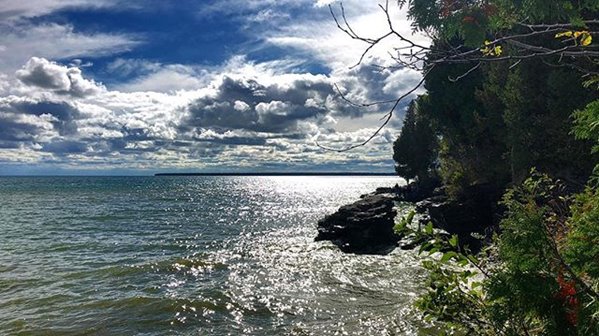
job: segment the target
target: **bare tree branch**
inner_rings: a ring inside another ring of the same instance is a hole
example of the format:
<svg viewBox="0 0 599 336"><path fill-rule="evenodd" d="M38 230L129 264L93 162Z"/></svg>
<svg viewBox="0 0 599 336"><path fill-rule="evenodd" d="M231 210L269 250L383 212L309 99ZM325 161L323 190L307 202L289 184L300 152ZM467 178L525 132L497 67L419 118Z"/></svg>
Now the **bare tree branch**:
<svg viewBox="0 0 599 336"><path fill-rule="evenodd" d="M383 118L384 121L374 133L365 140L357 144L348 147L342 148L336 148L324 146L316 142L316 145L320 148L330 151L340 152L344 152L349 151L356 148L364 146L367 144L379 134L389 122L393 116L396 109L401 101L410 95L423 85L428 74L432 70L434 66L425 73L420 81L411 89L405 93L395 100L393 105L391 108Z"/></svg>
<svg viewBox="0 0 599 336"><path fill-rule="evenodd" d="M595 45L581 45L575 36L562 40L565 45L554 49L536 43L546 36L552 36L584 27L584 33L593 36L599 36L599 20L586 20L578 24L566 23L544 24L529 24L525 21L515 24L521 27L528 28L529 32L508 34L504 35L498 34L494 40L485 42L486 48L469 48L462 44L455 46L447 41L438 45L434 48L420 44L398 32L394 27L389 8L389 1L385 0L385 5L379 4L379 8L384 12L388 27L387 32L375 38L360 37L349 23L342 3L339 4L341 16L341 21L330 4L329 10L338 28L353 39L368 44L356 63L350 69L354 68L363 63L366 57L376 45L381 44L383 40L394 38L399 41L399 45L393 48L394 54L389 53L390 59L394 61L397 65L377 65L382 69L410 69L424 73L422 80L409 92L395 99L366 103L356 103L347 98L336 84L335 88L342 100L354 106L364 108L384 104L393 104L391 110L382 117L383 123L366 141L344 148L330 148L316 144L321 148L339 152L343 152L365 145L378 135L389 122L399 103L421 86L431 69L438 64L464 64L473 63L474 65L461 75L454 78L450 77L449 81L456 82L464 78L476 70L483 64L501 62L514 62L508 67L511 69L519 65L523 60L538 59L549 65L570 67L587 75L597 74L597 62L595 58L599 59L599 51ZM487 48L493 48L507 44L513 52L505 55L489 53ZM396 4L400 7L406 4L406 0L398 0ZM549 63L557 58L557 64Z"/></svg>
<svg viewBox="0 0 599 336"><path fill-rule="evenodd" d="M474 71L479 68L482 63L481 61L474 66L468 70L463 74L457 77L453 78L454 77L449 77L449 80L452 82L456 82L462 79L467 76Z"/></svg>

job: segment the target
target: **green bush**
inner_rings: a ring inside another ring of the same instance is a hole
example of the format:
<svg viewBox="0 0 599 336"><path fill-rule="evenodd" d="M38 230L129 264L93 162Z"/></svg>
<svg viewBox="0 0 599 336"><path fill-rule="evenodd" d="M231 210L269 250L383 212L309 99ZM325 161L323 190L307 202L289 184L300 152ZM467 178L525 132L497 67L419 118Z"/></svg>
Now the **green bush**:
<svg viewBox="0 0 599 336"><path fill-rule="evenodd" d="M476 257L458 245L457 238L435 233L431 224L422 231L411 232L417 238L428 237L422 249L431 253L442 252L441 257L428 259L424 264L430 273L427 284L429 290L416 302L427 318L441 322L446 330L460 334L487 335L599 335L599 296L597 292L599 285L599 192L589 189L575 198L564 196L563 185L533 170L532 176L520 185L509 190L504 196L503 203L507 210L501 223L502 233L495 237L495 243ZM403 222L397 229L408 230L410 226Z"/></svg>

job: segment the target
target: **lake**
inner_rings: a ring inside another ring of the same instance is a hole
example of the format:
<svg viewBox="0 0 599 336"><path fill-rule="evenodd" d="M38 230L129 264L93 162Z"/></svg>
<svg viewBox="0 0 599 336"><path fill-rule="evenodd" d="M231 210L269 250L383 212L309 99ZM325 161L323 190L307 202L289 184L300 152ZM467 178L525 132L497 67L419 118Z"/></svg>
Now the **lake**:
<svg viewBox="0 0 599 336"><path fill-rule="evenodd" d="M398 177L254 176L198 176L191 177L0 177L0 334L57 335L411 335L426 333L427 327L412 304L426 275L415 253L398 249L386 256L345 255L329 242L314 242L317 220L378 187L402 183Z"/></svg>

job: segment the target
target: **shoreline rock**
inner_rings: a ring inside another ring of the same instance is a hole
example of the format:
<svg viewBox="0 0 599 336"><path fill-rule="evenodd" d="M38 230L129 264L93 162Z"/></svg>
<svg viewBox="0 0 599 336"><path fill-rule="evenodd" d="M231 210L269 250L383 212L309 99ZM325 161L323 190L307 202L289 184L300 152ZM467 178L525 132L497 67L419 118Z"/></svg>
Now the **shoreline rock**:
<svg viewBox="0 0 599 336"><path fill-rule="evenodd" d="M420 224L432 222L434 227L450 234L457 234L461 245L466 245L474 251L480 250L484 242L472 236L473 233L489 238L496 227L497 221L493 214L497 213L496 204L498 194L497 190L490 185L479 185L471 187L467 192L468 198L456 201L448 199L443 190L437 183L432 183L426 188L417 188L415 184L401 186L377 188L375 192L360 196L360 200L341 207L334 213L327 216L318 222L318 234L315 241L330 240L344 252L360 254L388 254L397 246L402 237L394 233L395 219L398 212L394 209L396 202L407 202L416 204L416 212L422 215ZM417 247L417 243L399 247L403 249L411 249Z"/></svg>
<svg viewBox="0 0 599 336"><path fill-rule="evenodd" d="M459 200L451 200L443 194L432 196L416 203L416 212L422 215L420 220L420 224L427 224L430 220L435 228L442 230L451 235L457 235L461 246L467 246L475 253L480 250L487 241L491 239L493 232L497 231L499 217L495 216L499 211L497 207L497 202L501 196L496 187L489 184L480 184L469 187L465 193L469 197ZM474 237L473 234L483 238L482 240Z"/></svg>
<svg viewBox="0 0 599 336"><path fill-rule="evenodd" d="M336 212L319 221L316 241L330 240L344 252L362 254L385 254L391 251L396 245L399 238L393 231L394 222L397 213L394 208L396 198L394 194L385 193L383 194L372 194L366 195L354 203L343 206Z"/></svg>
<svg viewBox="0 0 599 336"><path fill-rule="evenodd" d="M318 222L318 234L314 241L330 240L344 252L360 254L387 254L395 248L402 237L396 234L393 229L397 213L394 208L397 201L415 202L424 198L423 190L419 190L412 184L405 186L398 186L387 188L377 188L375 192L369 194L361 195L358 201L341 207L334 213L327 216Z"/></svg>

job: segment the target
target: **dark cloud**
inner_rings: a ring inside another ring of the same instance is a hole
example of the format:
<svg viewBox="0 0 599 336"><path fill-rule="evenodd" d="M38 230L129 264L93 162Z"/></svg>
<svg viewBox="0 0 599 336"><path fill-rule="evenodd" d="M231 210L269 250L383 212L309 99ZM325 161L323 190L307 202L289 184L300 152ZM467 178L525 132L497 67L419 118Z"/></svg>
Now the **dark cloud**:
<svg viewBox="0 0 599 336"><path fill-rule="evenodd" d="M93 80L84 79L80 69L76 67L66 67L42 58L32 57L23 68L16 72L16 77L24 84L31 86L49 90L61 94L66 94L78 97L83 97L97 94L103 91L104 87L95 83Z"/></svg>
<svg viewBox="0 0 599 336"><path fill-rule="evenodd" d="M0 149L16 149L20 148L20 142L16 141L8 141L0 140ZM0 131L1 133L1 129Z"/></svg>
<svg viewBox="0 0 599 336"><path fill-rule="evenodd" d="M236 145L259 146L263 146L267 144L266 139L257 137L226 137L222 138L195 138L194 140L202 142L209 142L228 145Z"/></svg>
<svg viewBox="0 0 599 336"><path fill-rule="evenodd" d="M81 118L81 113L76 108L69 104L64 102L40 101L41 102L24 101L22 102L16 102L12 104L12 109L16 112L24 114L28 114L37 116L50 115L54 118L50 121L53 125L55 130L61 135L73 135L77 133L77 129L76 120Z"/></svg>
<svg viewBox="0 0 599 336"><path fill-rule="evenodd" d="M190 158L199 159L214 157L218 156L226 151L228 147L223 145L213 144L215 145L204 146L200 147L196 147L190 150L188 154Z"/></svg>
<svg viewBox="0 0 599 336"><path fill-rule="evenodd" d="M109 91L94 96L79 87L74 78L81 75L79 69L66 67L46 60L33 58L17 75L22 84L18 86L20 96L11 95L0 98L0 149L8 150L15 149L20 150L31 159L47 164L64 165L74 162L81 166L122 165L179 165L183 162L196 162L203 167L228 167L232 169L265 166L282 160L281 167L303 162L307 165L334 157L312 144L317 136L322 143L349 143L362 139L354 132L338 133L333 129L327 130L339 117L358 116L363 112L340 99L330 77L305 73L273 74L260 68L236 71L228 70L229 75L214 75L212 85L178 96L156 92L132 93ZM341 85L356 96L372 94L358 80ZM98 90L106 90L93 82L80 78Z"/></svg>
<svg viewBox="0 0 599 336"><path fill-rule="evenodd" d="M58 65L42 59L32 58L23 69L19 70L16 74L18 79L25 84L47 89L61 91L67 91L70 87L70 80L62 67Z"/></svg>
<svg viewBox="0 0 599 336"><path fill-rule="evenodd" d="M56 141L44 144L42 149L43 151L60 155L69 154L74 154L85 153L88 149L88 145L86 142L76 141L71 141L68 140L64 141Z"/></svg>
<svg viewBox="0 0 599 336"><path fill-rule="evenodd" d="M56 132L56 135L65 136L71 136L77 134L77 126L76 121L80 116L80 112L75 108L69 104L62 102L40 101L27 100L10 97L0 101L0 140L16 142L33 142L38 140L42 135Z"/></svg>
<svg viewBox="0 0 599 336"><path fill-rule="evenodd" d="M216 88L216 95L200 98L188 106L189 117L182 123L182 128L188 130L194 127L203 128L238 129L261 132L273 132L277 133L294 131L297 121L325 115L328 111L326 101L336 94L331 85L325 77L319 76L307 76L303 78L298 78L284 84L278 84L264 85L253 79L234 79L226 76Z"/></svg>
<svg viewBox="0 0 599 336"><path fill-rule="evenodd" d="M4 115L0 114L0 140L4 141L4 148L18 147L18 142L30 142L35 140L37 134L38 134L43 130L40 125L35 124L20 120L11 115Z"/></svg>

